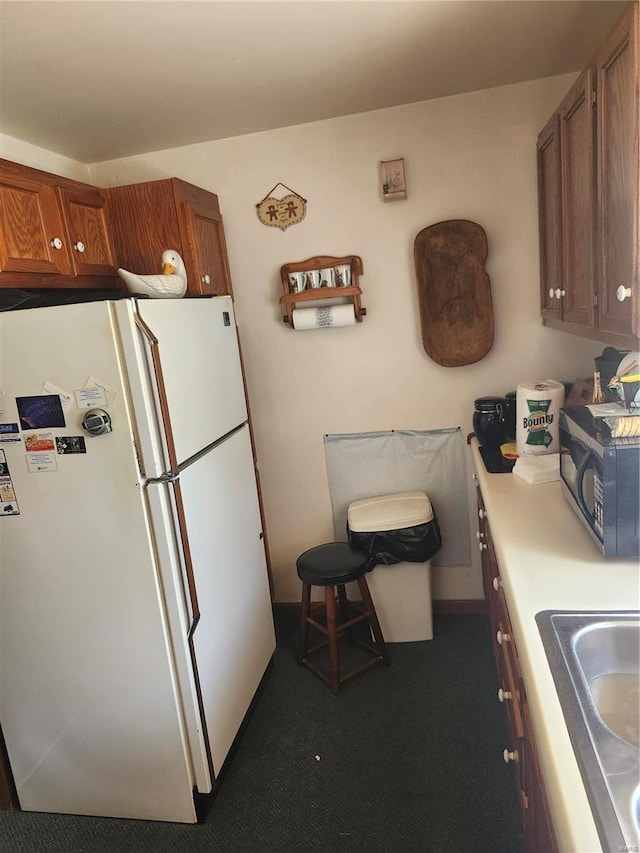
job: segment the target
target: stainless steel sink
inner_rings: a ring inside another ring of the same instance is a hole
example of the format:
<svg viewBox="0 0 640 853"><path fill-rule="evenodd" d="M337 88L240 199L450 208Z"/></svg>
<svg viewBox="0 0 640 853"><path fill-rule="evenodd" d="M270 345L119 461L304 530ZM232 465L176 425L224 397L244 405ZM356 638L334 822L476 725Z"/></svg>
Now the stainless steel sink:
<svg viewBox="0 0 640 853"><path fill-rule="evenodd" d="M536 618L574 750L604 851L640 849L640 611L542 611Z"/></svg>

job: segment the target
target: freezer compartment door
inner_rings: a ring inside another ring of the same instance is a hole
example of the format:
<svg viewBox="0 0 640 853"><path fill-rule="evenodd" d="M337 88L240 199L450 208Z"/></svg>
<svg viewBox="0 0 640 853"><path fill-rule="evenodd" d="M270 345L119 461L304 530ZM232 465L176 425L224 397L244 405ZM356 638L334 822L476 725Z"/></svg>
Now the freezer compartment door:
<svg viewBox="0 0 640 853"><path fill-rule="evenodd" d="M140 434L143 469L147 477L156 477L169 470L174 471L190 458L247 420L247 411L232 301L229 296L207 299L167 299L131 300L116 303L116 307L136 422Z"/></svg>
<svg viewBox="0 0 640 853"><path fill-rule="evenodd" d="M275 648L275 637L254 469L248 427L245 426L186 468L180 475L180 485L187 527L199 615L192 639L203 713L207 729L214 772L218 774Z"/></svg>

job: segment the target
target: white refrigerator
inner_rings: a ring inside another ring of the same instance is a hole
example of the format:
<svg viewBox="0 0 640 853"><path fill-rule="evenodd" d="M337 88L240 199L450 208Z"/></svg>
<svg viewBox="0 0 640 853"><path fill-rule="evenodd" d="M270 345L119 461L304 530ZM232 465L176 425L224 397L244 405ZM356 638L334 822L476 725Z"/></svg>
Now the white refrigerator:
<svg viewBox="0 0 640 853"><path fill-rule="evenodd" d="M230 297L173 300L121 299L0 313L0 720L21 807L25 810L187 822L196 822L196 795L210 792L275 650L275 638L254 465L232 303Z"/></svg>

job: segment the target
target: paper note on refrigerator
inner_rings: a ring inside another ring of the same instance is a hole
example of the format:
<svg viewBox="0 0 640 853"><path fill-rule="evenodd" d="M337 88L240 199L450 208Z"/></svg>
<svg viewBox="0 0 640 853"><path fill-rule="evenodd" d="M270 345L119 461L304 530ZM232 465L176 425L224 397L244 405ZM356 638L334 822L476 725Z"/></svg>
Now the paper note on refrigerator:
<svg viewBox="0 0 640 853"><path fill-rule="evenodd" d="M76 400L79 409L88 409L108 405L107 395L106 391L103 387L96 386L75 390L74 393Z"/></svg>
<svg viewBox="0 0 640 853"><path fill-rule="evenodd" d="M117 392L112 388L102 382L92 375L87 380L85 384L85 388L97 387L101 388L105 391L107 398L107 402L110 406L117 396Z"/></svg>
<svg viewBox="0 0 640 853"><path fill-rule="evenodd" d="M55 453L43 453L38 452L26 454L27 467L30 473L37 473L53 471L57 471L58 467Z"/></svg>
<svg viewBox="0 0 640 853"><path fill-rule="evenodd" d="M0 449L0 517L20 514L13 485L4 451Z"/></svg>
<svg viewBox="0 0 640 853"><path fill-rule="evenodd" d="M47 381L43 384L41 395L57 395L60 397L60 401L63 412L68 412L74 398L67 392L51 383Z"/></svg>

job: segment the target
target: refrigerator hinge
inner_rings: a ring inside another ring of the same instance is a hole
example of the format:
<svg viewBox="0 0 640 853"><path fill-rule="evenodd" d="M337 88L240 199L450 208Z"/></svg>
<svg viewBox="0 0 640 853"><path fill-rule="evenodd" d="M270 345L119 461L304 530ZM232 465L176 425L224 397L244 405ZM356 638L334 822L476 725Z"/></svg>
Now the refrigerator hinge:
<svg viewBox="0 0 640 853"><path fill-rule="evenodd" d="M146 484L172 484L178 481L180 476L179 473L174 473L168 472L156 478L149 478L146 480Z"/></svg>

